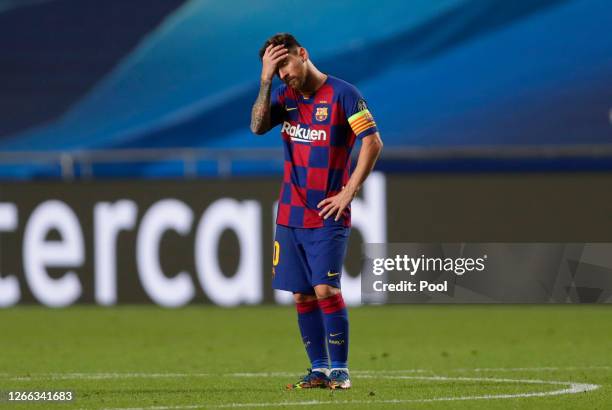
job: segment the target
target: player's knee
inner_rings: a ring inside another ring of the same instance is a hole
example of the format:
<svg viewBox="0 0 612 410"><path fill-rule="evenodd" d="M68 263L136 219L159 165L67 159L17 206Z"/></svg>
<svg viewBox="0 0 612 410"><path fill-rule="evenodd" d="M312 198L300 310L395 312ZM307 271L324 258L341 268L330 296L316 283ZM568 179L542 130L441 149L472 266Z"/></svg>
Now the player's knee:
<svg viewBox="0 0 612 410"><path fill-rule="evenodd" d="M295 303L303 303L318 299L317 298L317 295L308 294L294 293L293 295Z"/></svg>
<svg viewBox="0 0 612 410"><path fill-rule="evenodd" d="M335 295L341 293L340 289L329 285L321 284L323 285L318 285L314 287L317 299L322 299L330 297Z"/></svg>

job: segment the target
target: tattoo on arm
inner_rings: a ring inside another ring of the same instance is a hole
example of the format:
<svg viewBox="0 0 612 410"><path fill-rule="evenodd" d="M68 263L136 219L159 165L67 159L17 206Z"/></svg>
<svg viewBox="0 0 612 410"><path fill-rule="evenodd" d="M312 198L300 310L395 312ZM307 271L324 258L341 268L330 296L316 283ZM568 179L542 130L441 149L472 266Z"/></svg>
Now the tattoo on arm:
<svg viewBox="0 0 612 410"><path fill-rule="evenodd" d="M252 110L250 127L252 132L259 134L261 134L269 130L270 122L270 113L271 109L270 105L271 89L272 81L262 80L258 96L253 106Z"/></svg>

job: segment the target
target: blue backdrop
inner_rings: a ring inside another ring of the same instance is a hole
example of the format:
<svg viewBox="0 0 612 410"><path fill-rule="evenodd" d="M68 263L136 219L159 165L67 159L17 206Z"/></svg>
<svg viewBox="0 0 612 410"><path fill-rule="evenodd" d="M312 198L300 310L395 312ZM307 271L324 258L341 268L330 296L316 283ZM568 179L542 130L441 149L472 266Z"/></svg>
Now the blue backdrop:
<svg viewBox="0 0 612 410"><path fill-rule="evenodd" d="M0 1L0 108L0 150L74 150L95 148L174 147L211 147L232 148L280 146L278 132L255 138L248 130L250 109L257 92L260 67L257 51L267 37L279 31L291 31L309 51L318 68L356 84L365 96L379 126L386 147L413 146L429 148L535 145L611 144L612 140L612 17L607 0L539 0L521 1L489 0L333 1L314 7L312 2L297 0L283 2L238 0L231 3L181 0L142 0L101 2L94 0Z"/></svg>

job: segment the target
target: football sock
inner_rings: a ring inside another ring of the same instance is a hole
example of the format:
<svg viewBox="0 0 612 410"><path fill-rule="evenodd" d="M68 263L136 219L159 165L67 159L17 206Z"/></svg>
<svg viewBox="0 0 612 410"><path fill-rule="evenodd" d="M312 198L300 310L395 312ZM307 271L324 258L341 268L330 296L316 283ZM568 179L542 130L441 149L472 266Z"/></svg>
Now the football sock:
<svg viewBox="0 0 612 410"><path fill-rule="evenodd" d="M348 368L348 354L349 332L348 314L341 293L324 299L319 299L319 305L323 311L323 315L326 331L326 336L328 349L331 362L331 368Z"/></svg>
<svg viewBox="0 0 612 410"><path fill-rule="evenodd" d="M321 311L317 300L305 302L296 303L298 315L298 322L303 342L313 369L319 369L321 368L328 369L329 363L326 346L325 328Z"/></svg>
<svg viewBox="0 0 612 410"><path fill-rule="evenodd" d="M325 374L327 376L329 376L330 372L330 369L328 368L313 368L312 371L315 372L319 372Z"/></svg>

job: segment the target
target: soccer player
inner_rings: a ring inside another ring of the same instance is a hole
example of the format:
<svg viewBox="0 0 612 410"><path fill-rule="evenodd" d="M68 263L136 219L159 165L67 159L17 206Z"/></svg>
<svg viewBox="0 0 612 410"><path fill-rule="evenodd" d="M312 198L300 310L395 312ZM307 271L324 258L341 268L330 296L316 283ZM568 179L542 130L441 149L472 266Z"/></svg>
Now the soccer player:
<svg viewBox="0 0 612 410"><path fill-rule="evenodd" d="M347 310L340 290L340 279L350 231L350 203L374 166L383 145L373 118L360 92L352 85L338 78L323 73L312 63L308 52L291 34L281 33L273 36L266 41L259 53L262 63L260 91L252 110L250 130L260 136L280 123L284 152L284 176L281 188L277 214L273 259L273 288L293 292L302 340L311 363L308 373L296 383L286 386L291 389L327 387L334 389L347 389L351 387L348 365L349 329ZM361 140L361 147L355 171L350 176L350 154L356 139ZM271 85L275 74L285 83L271 93Z"/></svg>

